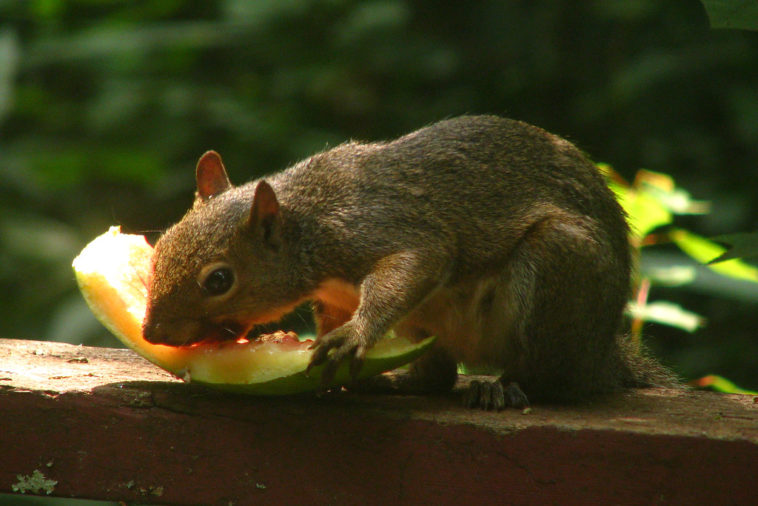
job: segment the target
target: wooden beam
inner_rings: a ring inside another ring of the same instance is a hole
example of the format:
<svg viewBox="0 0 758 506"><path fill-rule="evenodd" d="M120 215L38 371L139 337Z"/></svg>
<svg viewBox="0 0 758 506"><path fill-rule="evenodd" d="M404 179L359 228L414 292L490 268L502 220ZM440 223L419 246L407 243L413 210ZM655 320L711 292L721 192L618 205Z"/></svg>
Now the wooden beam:
<svg viewBox="0 0 758 506"><path fill-rule="evenodd" d="M130 352L34 341L0 340L0 493L26 489L28 493L131 502L220 505L269 504L745 504L757 500L752 481L758 465L758 405L753 397L680 390L649 389L626 392L579 406L535 406L527 415L516 409L498 413L473 411L460 407L457 395L429 397L360 395L342 392L319 399L311 395L280 398L259 398L226 394L182 383Z"/></svg>

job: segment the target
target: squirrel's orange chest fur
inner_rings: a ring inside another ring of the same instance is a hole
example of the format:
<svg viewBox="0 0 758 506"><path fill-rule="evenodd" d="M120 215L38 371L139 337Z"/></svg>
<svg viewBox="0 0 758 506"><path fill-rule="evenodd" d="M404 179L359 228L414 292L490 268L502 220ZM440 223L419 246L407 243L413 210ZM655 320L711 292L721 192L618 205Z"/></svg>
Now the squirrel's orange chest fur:
<svg viewBox="0 0 758 506"><path fill-rule="evenodd" d="M316 309L317 331L319 336L323 335L340 326L351 319L360 302L360 295L359 288L353 284L337 278L329 278L321 283L310 298L315 301Z"/></svg>
<svg viewBox="0 0 758 506"><path fill-rule="evenodd" d="M360 297L359 288L351 283L335 278L330 278L320 284L313 296L313 299L322 301L325 303L338 309L352 314L359 305Z"/></svg>

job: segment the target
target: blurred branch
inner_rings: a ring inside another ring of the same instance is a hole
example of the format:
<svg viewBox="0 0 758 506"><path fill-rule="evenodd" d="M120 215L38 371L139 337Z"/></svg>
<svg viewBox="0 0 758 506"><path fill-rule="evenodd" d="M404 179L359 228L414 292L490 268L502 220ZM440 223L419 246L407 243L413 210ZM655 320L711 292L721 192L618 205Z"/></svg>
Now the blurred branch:
<svg viewBox="0 0 758 506"><path fill-rule="evenodd" d="M146 53L178 46L197 49L225 45L246 33L247 25L235 23L217 22L175 22L168 24L138 27L129 24L122 27L100 26L86 30L76 35L45 38L31 44L27 50L22 64L25 69L70 61L108 57L121 54L140 52Z"/></svg>
<svg viewBox="0 0 758 506"><path fill-rule="evenodd" d="M13 93L14 83L19 61L19 47L17 37L15 31L8 29L3 29L0 33L0 124L6 115L11 109Z"/></svg>

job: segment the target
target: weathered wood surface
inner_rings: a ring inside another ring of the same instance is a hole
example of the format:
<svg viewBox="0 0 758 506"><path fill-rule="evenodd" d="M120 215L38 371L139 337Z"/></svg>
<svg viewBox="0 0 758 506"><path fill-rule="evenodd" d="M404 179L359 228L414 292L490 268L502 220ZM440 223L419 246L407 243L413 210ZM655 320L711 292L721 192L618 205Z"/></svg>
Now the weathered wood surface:
<svg viewBox="0 0 758 506"><path fill-rule="evenodd" d="M471 411L460 407L456 396L429 397L357 395L344 392L321 398L307 395L285 398L259 398L229 395L184 384L128 351L28 341L0 339L0 493L24 487L35 474L44 487L36 491L57 496L177 504L756 504L758 497L753 480L758 472L758 405L752 397L688 391L651 389L627 392L577 407L537 406L527 415L516 409L499 413Z"/></svg>

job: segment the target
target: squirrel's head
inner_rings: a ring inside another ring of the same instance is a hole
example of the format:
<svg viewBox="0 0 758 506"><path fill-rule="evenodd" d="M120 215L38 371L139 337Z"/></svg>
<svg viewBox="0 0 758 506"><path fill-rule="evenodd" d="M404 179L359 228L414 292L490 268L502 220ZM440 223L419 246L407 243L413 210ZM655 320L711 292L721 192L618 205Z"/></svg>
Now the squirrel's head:
<svg viewBox="0 0 758 506"><path fill-rule="evenodd" d="M196 169L197 189L195 203L183 219L164 233L156 244L153 257L147 309L143 325L143 336L148 342L180 346L207 340L220 341L244 336L254 324L278 320L300 302L299 298L290 294L291 274L282 259L282 213L274 189L264 181L236 187L232 186L219 155L210 150L200 158Z"/></svg>

